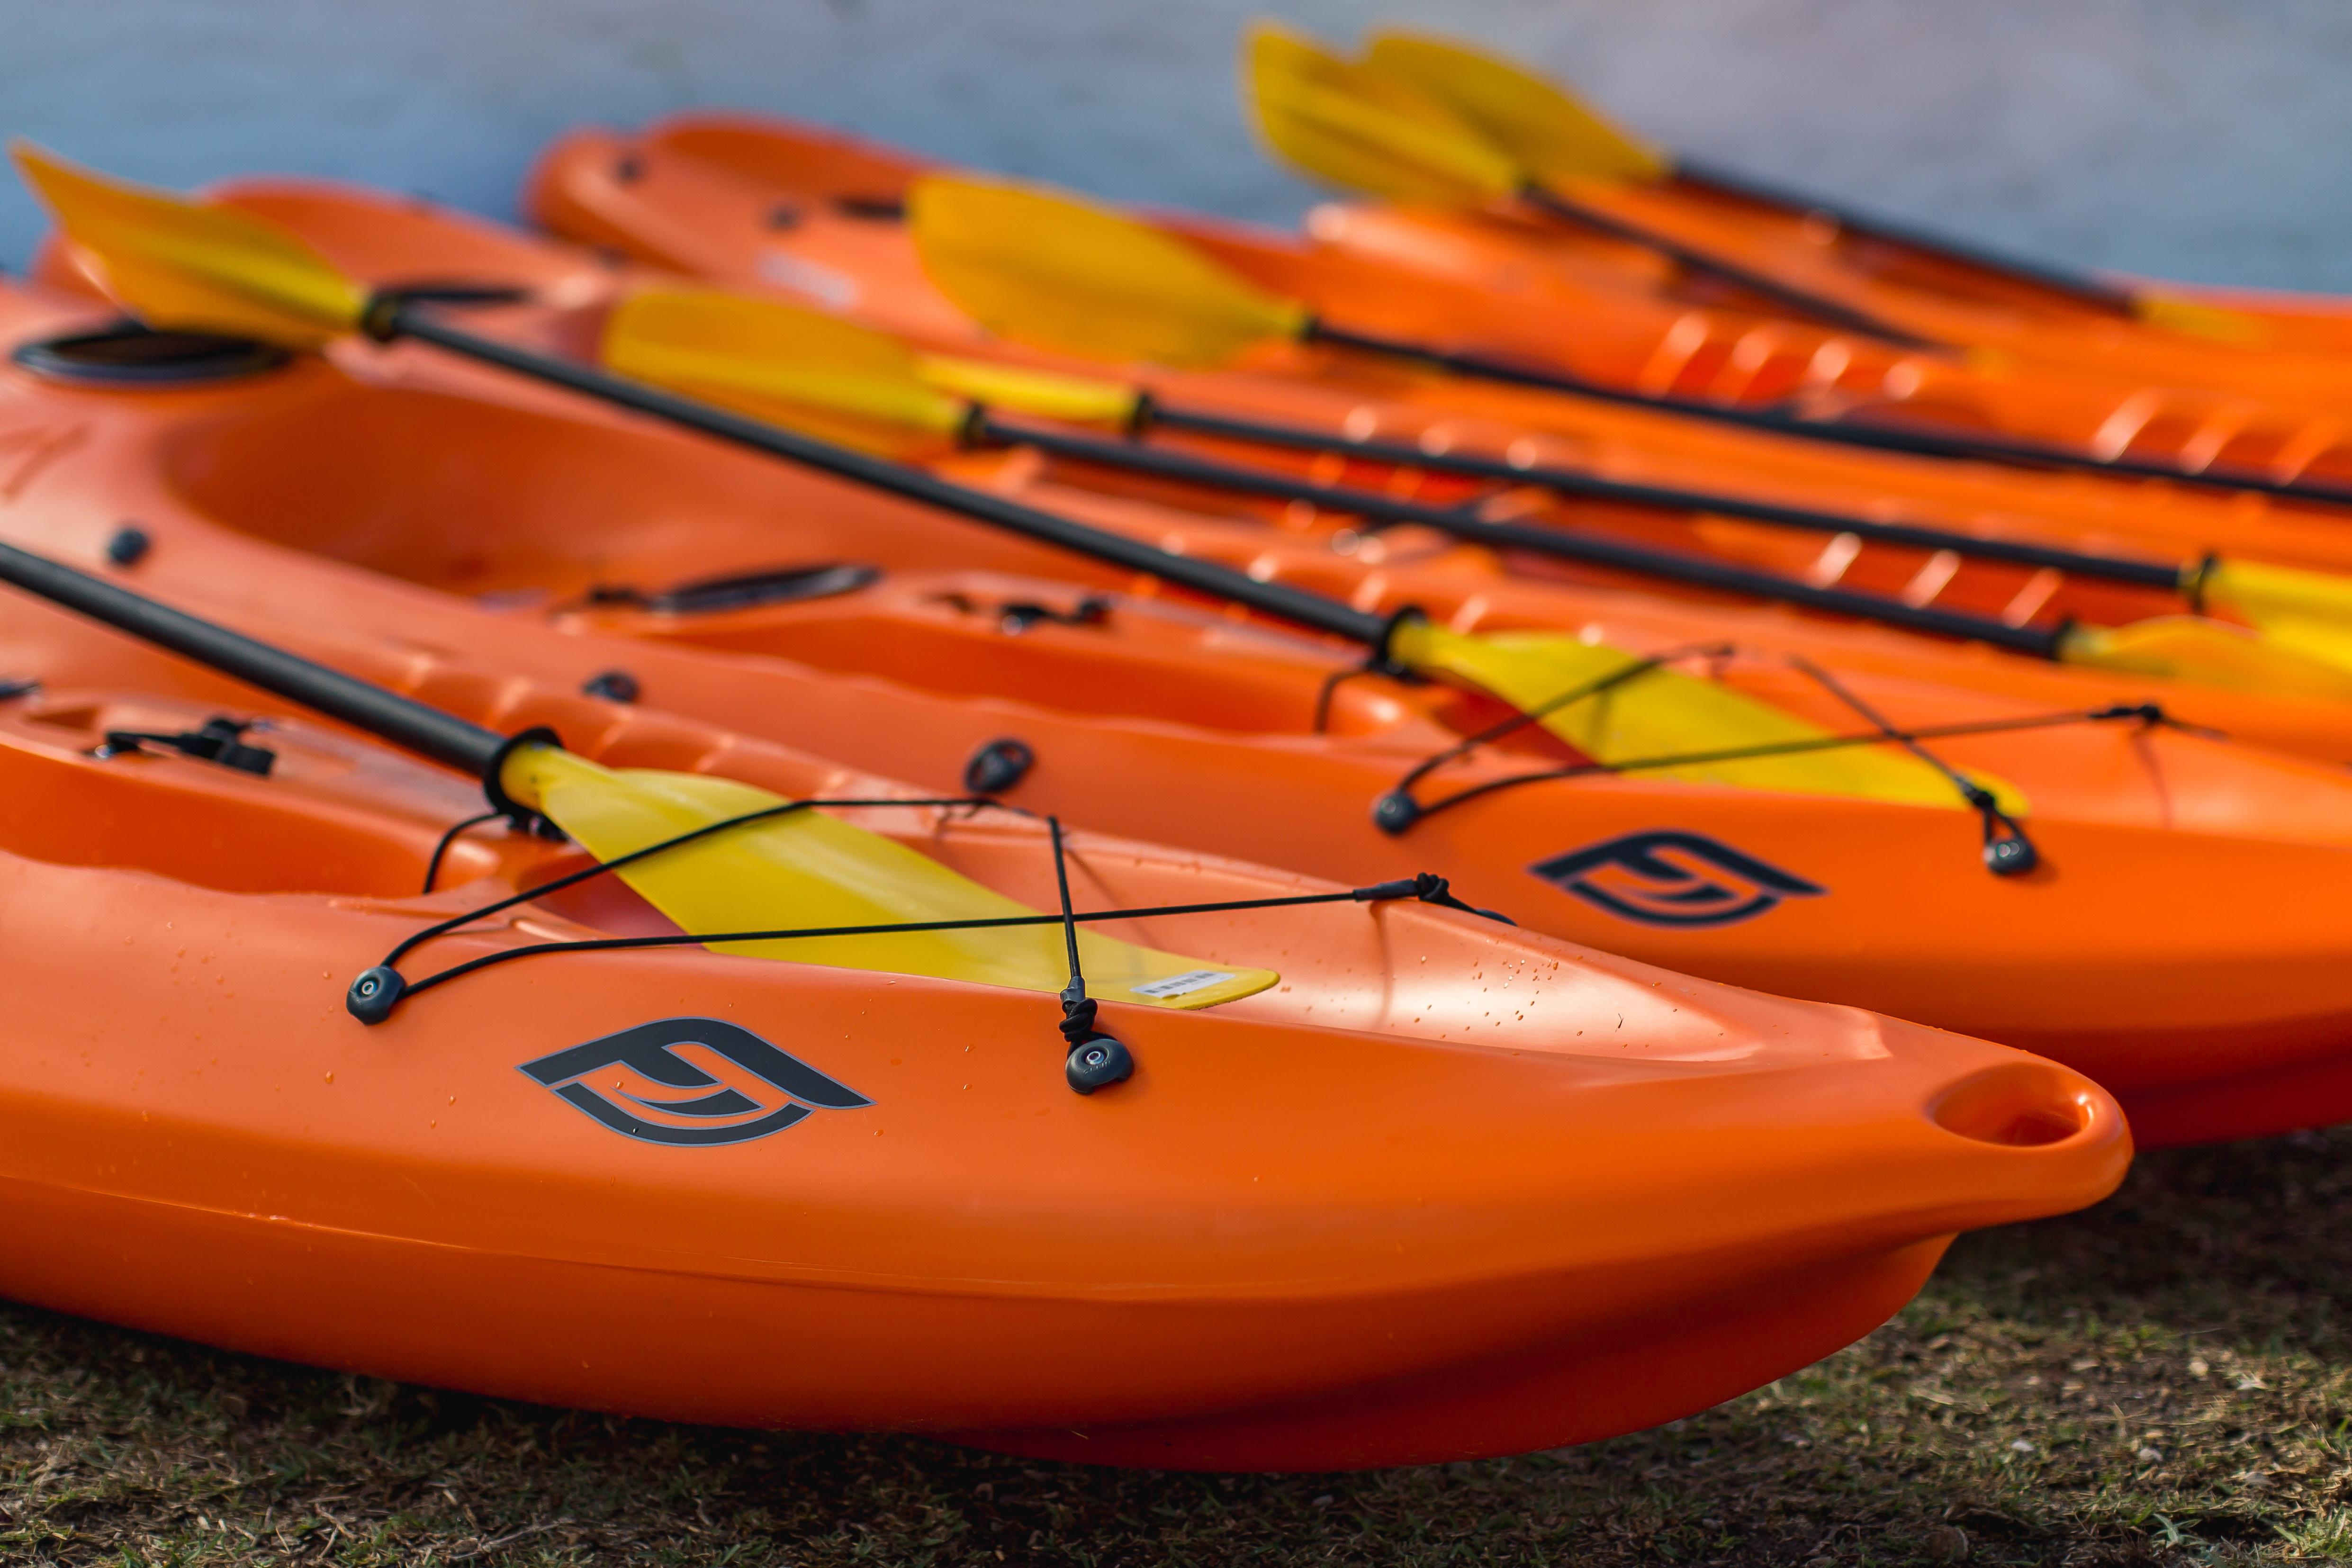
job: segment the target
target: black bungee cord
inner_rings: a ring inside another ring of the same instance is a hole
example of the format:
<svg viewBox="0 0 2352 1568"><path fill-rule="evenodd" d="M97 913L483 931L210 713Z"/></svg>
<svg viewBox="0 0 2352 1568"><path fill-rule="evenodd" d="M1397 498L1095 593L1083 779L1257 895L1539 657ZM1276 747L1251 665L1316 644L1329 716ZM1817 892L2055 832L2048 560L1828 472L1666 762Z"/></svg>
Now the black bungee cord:
<svg viewBox="0 0 2352 1568"><path fill-rule="evenodd" d="M1429 872L1339 891L1187 904L1077 910L1070 893L1062 827L1057 817L1046 816L1060 907L1056 913L916 921L549 941L502 948L412 980L398 970L400 961L418 947L481 920L708 837L815 807L880 807L991 808L1030 816L1030 813L983 795L931 798L814 798L783 803L701 826L436 921L402 940L381 962L356 977L346 996L347 1008L363 1023L381 1023L406 999L485 969L527 957L755 942L1059 925L1063 928L1070 982L1060 994L1066 1079L1074 1091L1087 1095L1131 1077L1135 1060L1126 1046L1097 1026L1097 1002L1087 994L1077 942L1078 923L1225 912L1344 902L1370 903L1405 899L1447 907L1511 925L1507 916L1470 905L1452 893L1447 879ZM436 847L434 864L459 834L491 818L478 816L452 826Z"/></svg>
<svg viewBox="0 0 2352 1568"><path fill-rule="evenodd" d="M1946 777L1983 823L1983 862L1995 876L2021 876L2040 864L2039 853L2021 824L2002 810L1994 794L1926 748L1923 742L2093 722L2130 721L2210 734L2220 733L2174 719L2158 702L2117 703L2090 709L1906 729L1896 726L1826 671L1800 655L1788 655L1790 665L1816 681L1873 727L1871 731L1610 762L1586 761L1486 780L1433 800L1423 800L1413 791L1429 775L1486 744L1573 703L1591 699L1657 668L1689 658L1727 658L1738 650L1733 644L1687 646L1630 660L1623 667L1509 716L1423 760L1373 804L1374 824L1391 836L1402 836L1430 816L1499 792L1540 783L1799 754L1885 742L1902 745ZM1328 683L1318 705L1318 721L1323 718L1331 684L1365 670L1350 668Z"/></svg>

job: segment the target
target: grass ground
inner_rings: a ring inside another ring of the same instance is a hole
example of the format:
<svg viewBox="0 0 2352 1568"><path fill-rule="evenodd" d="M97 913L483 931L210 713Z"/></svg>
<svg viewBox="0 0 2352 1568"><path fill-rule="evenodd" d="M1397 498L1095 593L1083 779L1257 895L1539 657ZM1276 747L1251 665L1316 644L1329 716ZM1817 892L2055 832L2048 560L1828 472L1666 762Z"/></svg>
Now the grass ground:
<svg viewBox="0 0 2352 1568"><path fill-rule="evenodd" d="M614 1420L307 1372L16 1309L0 1309L0 1562L114 1563L946 1564L1305 1563L2260 1563L2352 1559L2352 1133L2147 1156L2116 1198L2081 1216L1964 1237L1916 1303L1867 1342L1757 1393L1667 1428L1588 1447L1475 1465L1321 1477L1192 1476L1039 1466L913 1440L759 1435Z"/></svg>

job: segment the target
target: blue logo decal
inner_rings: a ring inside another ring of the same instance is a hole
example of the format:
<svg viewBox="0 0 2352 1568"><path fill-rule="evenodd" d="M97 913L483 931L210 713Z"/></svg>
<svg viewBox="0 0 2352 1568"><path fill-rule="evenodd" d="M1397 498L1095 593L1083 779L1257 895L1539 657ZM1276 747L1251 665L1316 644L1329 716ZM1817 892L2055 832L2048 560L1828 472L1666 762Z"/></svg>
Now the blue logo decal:
<svg viewBox="0 0 2352 1568"><path fill-rule="evenodd" d="M679 1017L643 1024L520 1065L520 1070L609 1128L641 1141L688 1146L724 1145L758 1139L792 1126L816 1109L841 1110L867 1106L867 1099L739 1026L713 1019ZM682 1045L715 1059L706 1068L674 1049ZM691 1092L678 1098L662 1097L656 1087Z"/></svg>
<svg viewBox="0 0 2352 1568"><path fill-rule="evenodd" d="M1622 918L1650 925L1698 928L1726 925L1764 914L1786 899L1822 896L1827 889L1704 836L1681 830L1654 830L1630 834L1537 863L1529 870L1567 892Z"/></svg>

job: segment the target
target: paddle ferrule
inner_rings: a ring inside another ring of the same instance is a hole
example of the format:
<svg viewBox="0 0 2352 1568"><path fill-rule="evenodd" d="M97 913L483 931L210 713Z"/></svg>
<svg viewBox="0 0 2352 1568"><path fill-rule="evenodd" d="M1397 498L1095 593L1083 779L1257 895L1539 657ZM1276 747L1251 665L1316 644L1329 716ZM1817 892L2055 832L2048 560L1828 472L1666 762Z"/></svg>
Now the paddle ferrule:
<svg viewBox="0 0 2352 1568"><path fill-rule="evenodd" d="M520 830L549 826L543 815L538 810L535 797L527 805L508 787L506 777L509 763L527 747L563 748L560 735L548 726L533 726L506 739L482 774L484 792L491 808Z"/></svg>
<svg viewBox="0 0 2352 1568"><path fill-rule="evenodd" d="M960 449L982 450L1003 444L992 425L990 412L984 404L975 402L968 404L952 439Z"/></svg>
<svg viewBox="0 0 2352 1568"><path fill-rule="evenodd" d="M362 334L379 343L388 343L404 333L408 326L403 316L411 300L400 293L388 291L373 294L362 310L355 325Z"/></svg>
<svg viewBox="0 0 2352 1568"><path fill-rule="evenodd" d="M1373 672L1394 679L1412 679L1418 672L1393 654L1392 645L1401 631L1409 625L1428 622L1426 611L1415 604L1400 606L1384 619L1377 640L1371 644L1366 668Z"/></svg>
<svg viewBox="0 0 2352 1568"><path fill-rule="evenodd" d="M1129 415L1121 433L1130 440L1141 440L1148 437L1160 418L1161 408L1153 394L1146 390L1138 390Z"/></svg>
<svg viewBox="0 0 2352 1568"><path fill-rule="evenodd" d="M2219 552L2209 552L2199 561L2183 568L2179 580L2179 589L2197 614L2206 613L2205 598L2208 586L2222 563Z"/></svg>
<svg viewBox="0 0 2352 1568"><path fill-rule="evenodd" d="M1301 343L1317 343L1431 363L1441 368L1454 368L1452 357L1433 347L1332 326L1317 314L1308 314L1303 318L1295 338Z"/></svg>

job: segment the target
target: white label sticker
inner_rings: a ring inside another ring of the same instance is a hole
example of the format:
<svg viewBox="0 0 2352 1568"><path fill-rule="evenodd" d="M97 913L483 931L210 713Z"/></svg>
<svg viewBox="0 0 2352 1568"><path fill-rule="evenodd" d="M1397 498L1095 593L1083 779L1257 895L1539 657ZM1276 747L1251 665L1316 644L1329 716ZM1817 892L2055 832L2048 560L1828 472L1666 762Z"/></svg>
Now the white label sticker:
<svg viewBox="0 0 2352 1568"><path fill-rule="evenodd" d="M1234 978L1233 972L1196 970L1129 988L1135 994L1158 998L1176 997L1191 994Z"/></svg>

